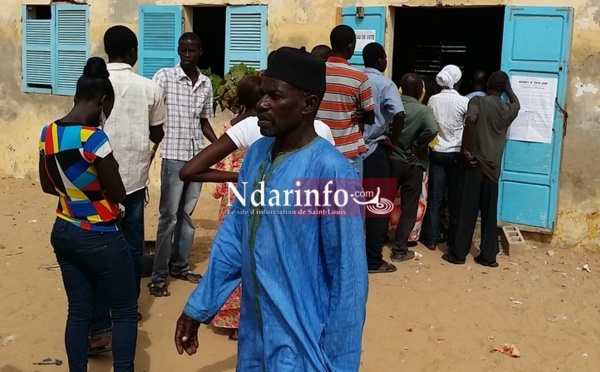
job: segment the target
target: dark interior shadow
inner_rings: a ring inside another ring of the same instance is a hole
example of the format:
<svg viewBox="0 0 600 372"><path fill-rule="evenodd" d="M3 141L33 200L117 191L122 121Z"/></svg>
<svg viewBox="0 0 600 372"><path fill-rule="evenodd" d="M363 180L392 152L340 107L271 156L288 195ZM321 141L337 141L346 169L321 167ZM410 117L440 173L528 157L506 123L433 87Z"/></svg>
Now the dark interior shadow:
<svg viewBox="0 0 600 372"><path fill-rule="evenodd" d="M237 362L237 356L233 354L232 356L224 360L214 363L215 364L204 366L196 372L222 372L230 370L235 370Z"/></svg>

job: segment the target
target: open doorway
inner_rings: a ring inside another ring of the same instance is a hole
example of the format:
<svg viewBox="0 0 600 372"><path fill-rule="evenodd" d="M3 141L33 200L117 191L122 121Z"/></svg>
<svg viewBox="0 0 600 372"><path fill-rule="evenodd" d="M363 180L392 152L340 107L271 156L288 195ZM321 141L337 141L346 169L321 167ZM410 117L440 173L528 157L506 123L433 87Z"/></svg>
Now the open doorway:
<svg viewBox="0 0 600 372"><path fill-rule="evenodd" d="M193 32L200 36L203 46L203 53L198 62L198 66L201 70L210 68L213 73L224 77L225 70L225 46L226 24L226 6L219 7L194 7L193 12Z"/></svg>
<svg viewBox="0 0 600 372"><path fill-rule="evenodd" d="M418 72L427 83L428 97L436 92L435 76L446 64L454 64L461 68L463 75L463 83L459 92L464 95L471 93L470 78L476 70L485 70L488 74L500 69L505 7L501 6L492 7L400 7L395 9L395 21L393 55L393 80L399 85L402 76L409 72Z"/></svg>

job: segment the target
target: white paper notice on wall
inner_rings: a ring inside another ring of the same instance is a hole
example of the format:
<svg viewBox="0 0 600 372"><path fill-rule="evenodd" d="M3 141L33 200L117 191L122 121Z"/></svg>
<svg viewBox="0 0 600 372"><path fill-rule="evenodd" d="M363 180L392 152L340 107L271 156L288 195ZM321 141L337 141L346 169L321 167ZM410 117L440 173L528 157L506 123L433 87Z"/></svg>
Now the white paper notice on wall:
<svg viewBox="0 0 600 372"><path fill-rule="evenodd" d="M358 52L362 52L362 51L367 44L371 43L376 41L376 30L355 30L356 38L356 46L355 51Z"/></svg>
<svg viewBox="0 0 600 372"><path fill-rule="evenodd" d="M509 128L507 139L531 142L551 143L552 139L555 108L555 101L557 92L558 78L549 78L525 76L514 76L510 78L513 90L519 99L521 108L518 116Z"/></svg>

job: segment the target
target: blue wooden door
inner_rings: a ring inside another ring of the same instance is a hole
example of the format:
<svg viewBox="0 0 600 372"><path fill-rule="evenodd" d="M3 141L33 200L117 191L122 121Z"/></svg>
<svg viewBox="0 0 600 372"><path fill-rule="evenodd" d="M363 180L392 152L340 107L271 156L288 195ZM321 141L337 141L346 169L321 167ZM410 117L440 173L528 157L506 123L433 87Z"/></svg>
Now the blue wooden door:
<svg viewBox="0 0 600 372"><path fill-rule="evenodd" d="M139 7L139 59L138 66L140 75L151 79L157 71L162 68L175 66L180 60L177 51L178 45L178 41L182 34L183 22L182 7L178 6L149 5Z"/></svg>
<svg viewBox="0 0 600 372"><path fill-rule="evenodd" d="M502 224L517 224L535 231L553 231L556 219L564 119L560 108L565 106L567 83L567 77L573 21L573 9L568 7L530 7L506 6L501 69L511 76L558 79L558 87L550 143L507 140L502 165L502 170L499 187L498 221Z"/></svg>
<svg viewBox="0 0 600 372"><path fill-rule="evenodd" d="M225 57L225 74L234 66L241 63L258 70L266 68L267 62L267 6L263 5L251 5L247 6L228 6L226 13L226 34Z"/></svg>
<svg viewBox="0 0 600 372"><path fill-rule="evenodd" d="M342 10L342 23L353 28L357 34L357 47L354 54L350 60L350 64L362 70L365 66L362 58L362 50L361 46L369 42L377 42L384 46L385 36L386 14L387 7L364 7L364 17L357 17L357 7L344 7Z"/></svg>

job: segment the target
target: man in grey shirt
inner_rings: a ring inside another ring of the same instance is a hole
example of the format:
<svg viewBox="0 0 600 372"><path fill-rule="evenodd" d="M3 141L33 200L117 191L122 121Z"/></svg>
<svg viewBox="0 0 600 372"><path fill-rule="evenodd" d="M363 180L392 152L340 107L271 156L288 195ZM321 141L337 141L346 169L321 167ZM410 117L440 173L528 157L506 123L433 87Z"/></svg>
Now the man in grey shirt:
<svg viewBox="0 0 600 372"><path fill-rule="evenodd" d="M512 89L507 74L501 71L492 73L488 81L488 97L473 97L469 103L462 143L461 151L465 164L462 171L458 225L454 245L443 258L453 264L464 264L470 249L479 210L481 210L481 238L480 255L474 260L483 266L498 267L496 257L499 251L497 221L498 185L502 155L505 147L507 130L518 114L520 107L519 101ZM505 103L501 98L503 93L507 93L510 103Z"/></svg>

